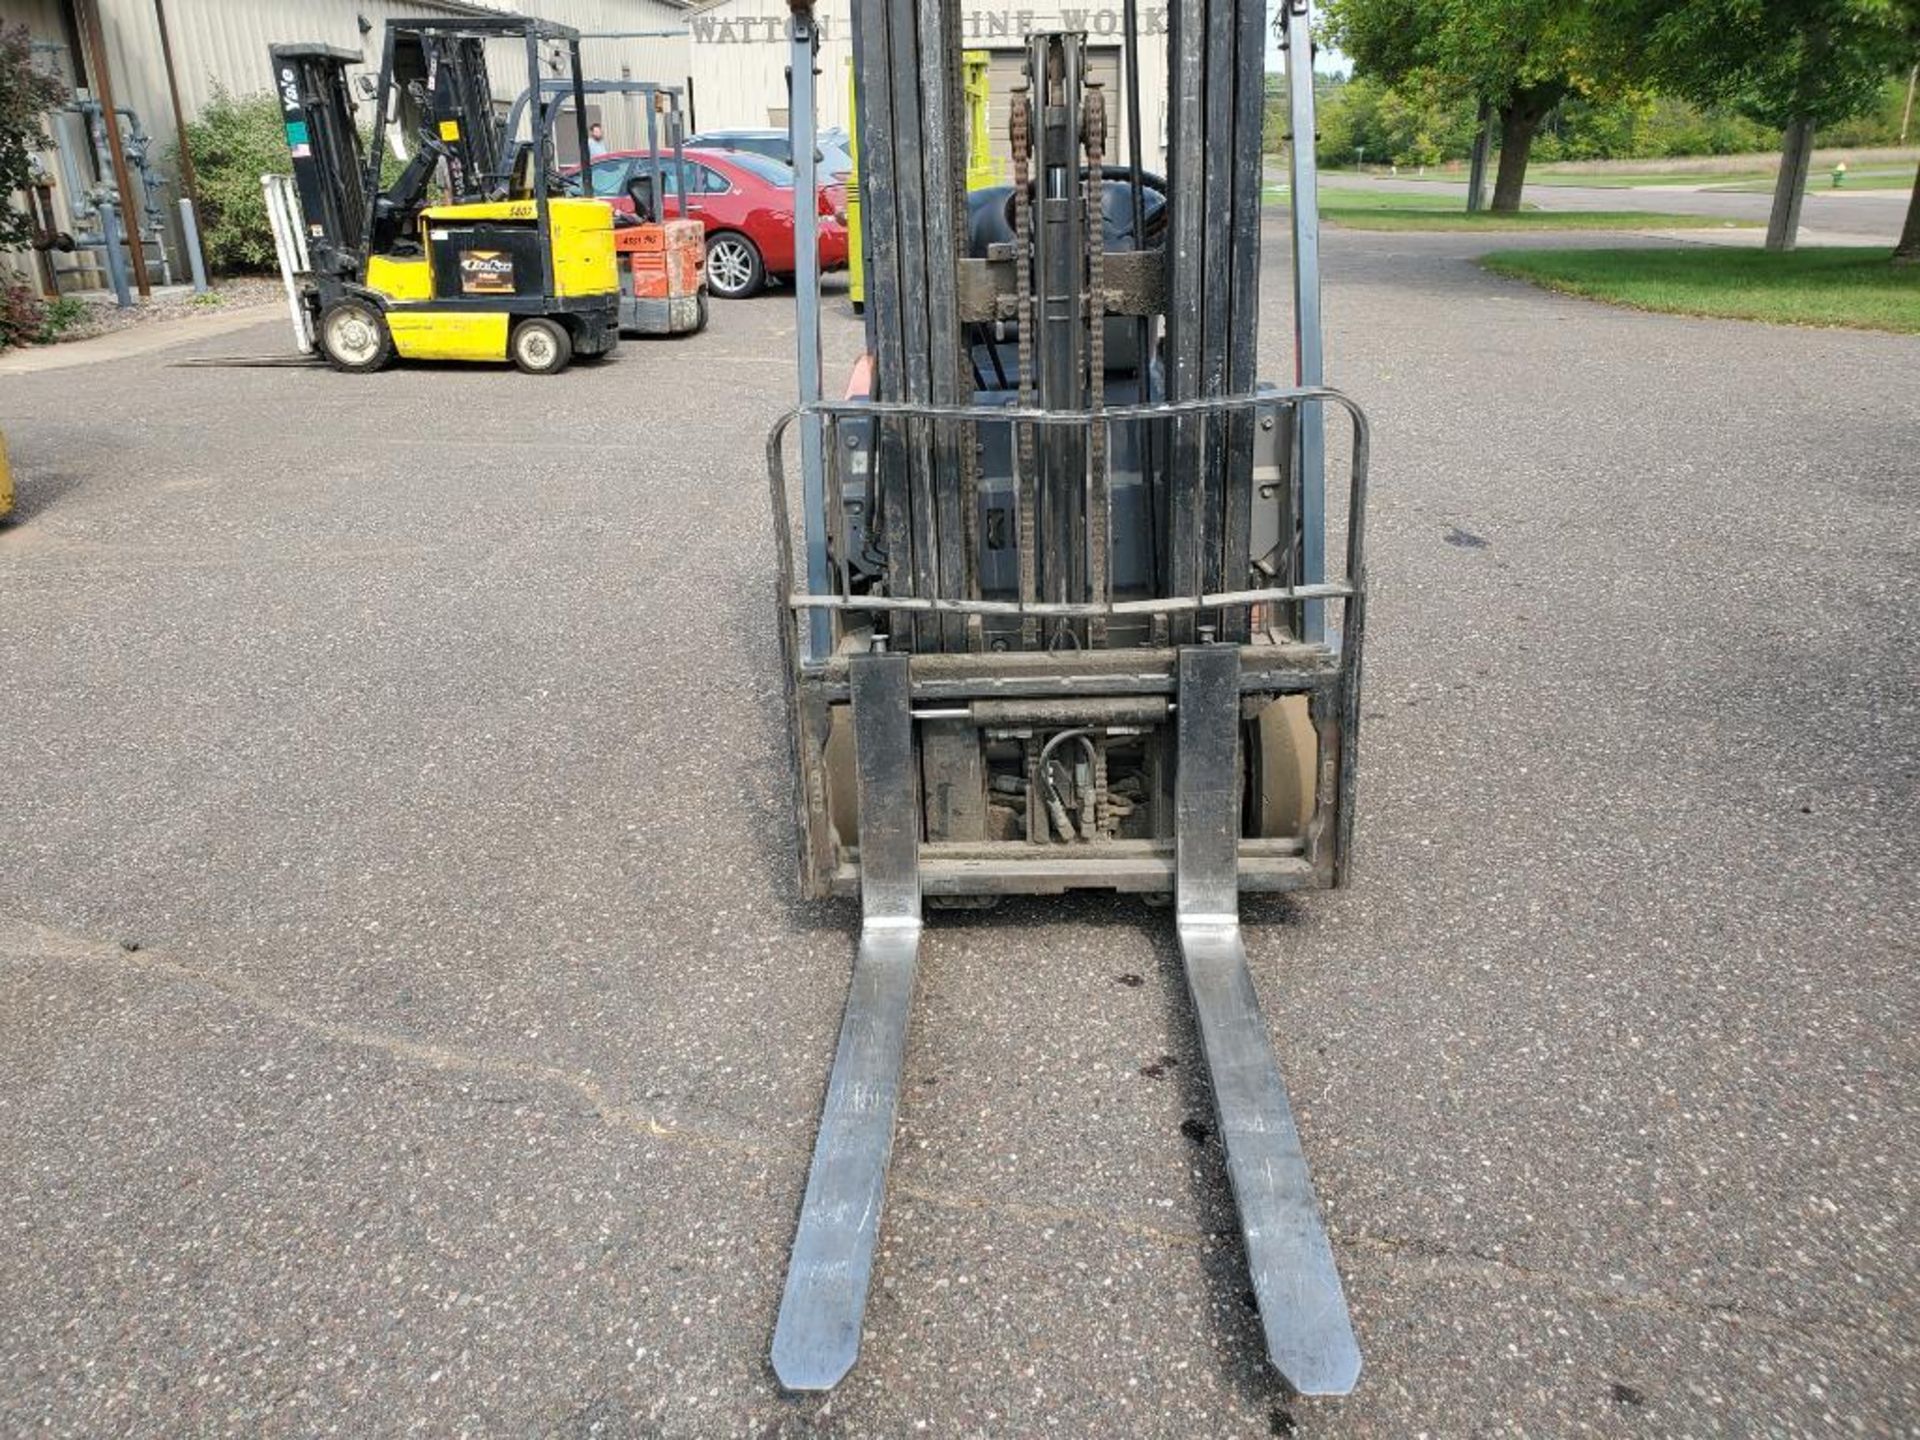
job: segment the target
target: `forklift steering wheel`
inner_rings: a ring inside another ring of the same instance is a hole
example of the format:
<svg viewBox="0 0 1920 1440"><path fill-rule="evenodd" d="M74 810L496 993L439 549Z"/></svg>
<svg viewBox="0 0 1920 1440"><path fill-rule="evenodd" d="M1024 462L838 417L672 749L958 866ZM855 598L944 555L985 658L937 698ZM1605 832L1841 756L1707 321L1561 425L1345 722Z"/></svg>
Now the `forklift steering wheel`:
<svg viewBox="0 0 1920 1440"><path fill-rule="evenodd" d="M1141 174L1142 208L1156 223L1156 229L1164 227L1168 198L1167 183L1161 176L1143 170ZM1105 164L1100 167L1100 179L1104 185L1118 184L1130 187L1132 175L1130 168L1122 165ZM1009 236L1018 232L1015 202L1019 191L1018 187L1009 187L1005 202L1004 221ZM1028 185L1029 195L1037 194L1037 176ZM1081 166L1080 176L1083 181L1090 176L1090 167ZM1129 216L1130 228L1138 230L1138 221ZM1147 248L1136 234L1136 248Z"/></svg>

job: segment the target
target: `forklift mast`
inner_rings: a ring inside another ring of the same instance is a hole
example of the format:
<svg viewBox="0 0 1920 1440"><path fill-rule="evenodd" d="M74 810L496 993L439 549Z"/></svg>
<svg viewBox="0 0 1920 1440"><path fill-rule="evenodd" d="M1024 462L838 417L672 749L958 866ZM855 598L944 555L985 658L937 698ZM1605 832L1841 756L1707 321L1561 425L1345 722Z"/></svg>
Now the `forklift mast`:
<svg viewBox="0 0 1920 1440"><path fill-rule="evenodd" d="M488 72L485 40L470 33L449 33L437 28L389 27L387 63L395 87L410 102L401 109L415 111L413 130L423 139L422 150L434 149L445 162L451 203L470 203L488 200L503 190L509 178L503 128L496 116Z"/></svg>
<svg viewBox="0 0 1920 1440"><path fill-rule="evenodd" d="M321 44L273 45L270 52L289 150L294 184L308 231L308 249L315 272L345 277L356 275L364 262L358 242L366 227L369 204L365 157L346 69L363 61L361 53Z"/></svg>
<svg viewBox="0 0 1920 1440"><path fill-rule="evenodd" d="M437 176L444 176L448 204L477 203L506 196L512 184L513 153L504 123L496 116L483 36L444 22L392 22L386 32L374 119L374 141L370 154L359 129L348 69L365 63L362 53L320 44L271 45L270 49L295 182L308 230L308 246L315 272L350 277L363 271L367 257L414 233L419 213ZM390 187L380 184L389 122L411 139L406 164ZM568 81L554 81L546 103L572 92Z"/></svg>
<svg viewBox="0 0 1920 1440"><path fill-rule="evenodd" d="M803 894L860 896L863 917L849 995L773 1341L773 1367L789 1389L830 1389L856 1361L875 1252L925 909L1087 889L1169 897L1270 1361L1299 1393L1346 1394L1362 1363L1288 1096L1248 970L1238 896L1343 886L1349 878L1365 613L1366 416L1322 380L1310 0L1276 0L1290 78L1293 383L1261 381L1263 130L1269 14L1263 0L1169 0L1164 179L1144 167L1139 6L1124 0L1119 84L1102 84L1082 31L1035 30L1008 105L1009 185L970 184L960 0L851 0L869 352L846 399L824 398L814 209L817 23L810 0L790 0L800 404L774 426L767 449ZM1349 426L1343 556L1328 574L1325 416ZM797 436L802 528L792 533L788 436Z"/></svg>

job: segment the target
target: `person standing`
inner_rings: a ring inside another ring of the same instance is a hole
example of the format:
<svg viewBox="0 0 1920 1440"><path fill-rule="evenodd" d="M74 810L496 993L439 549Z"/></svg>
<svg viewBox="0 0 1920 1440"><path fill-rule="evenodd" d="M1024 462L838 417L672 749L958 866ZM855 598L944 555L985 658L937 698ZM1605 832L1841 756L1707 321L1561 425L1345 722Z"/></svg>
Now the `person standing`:
<svg viewBox="0 0 1920 1440"><path fill-rule="evenodd" d="M589 154L589 159L596 159L608 154L608 148L604 136L603 127L598 121L590 125L588 142Z"/></svg>

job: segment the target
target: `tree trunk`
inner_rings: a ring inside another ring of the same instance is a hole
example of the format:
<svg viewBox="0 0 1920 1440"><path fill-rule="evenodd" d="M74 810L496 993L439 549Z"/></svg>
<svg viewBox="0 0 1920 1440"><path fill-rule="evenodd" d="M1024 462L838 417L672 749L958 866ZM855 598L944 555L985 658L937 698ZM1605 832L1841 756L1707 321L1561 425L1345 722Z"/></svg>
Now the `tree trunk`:
<svg viewBox="0 0 1920 1440"><path fill-rule="evenodd" d="M1893 259L1896 263L1920 265L1920 175L1916 175L1915 185L1906 216L1901 237L1894 251Z"/></svg>
<svg viewBox="0 0 1920 1440"><path fill-rule="evenodd" d="M1538 126L1550 107L1540 107L1516 99L1500 109L1501 149L1491 209L1493 213L1513 213L1519 210L1531 148Z"/></svg>
<svg viewBox="0 0 1920 1440"><path fill-rule="evenodd" d="M1765 243L1766 250L1785 253L1795 248L1802 204L1809 175L1815 128L1811 120L1802 118L1791 121L1784 131L1780 164Z"/></svg>

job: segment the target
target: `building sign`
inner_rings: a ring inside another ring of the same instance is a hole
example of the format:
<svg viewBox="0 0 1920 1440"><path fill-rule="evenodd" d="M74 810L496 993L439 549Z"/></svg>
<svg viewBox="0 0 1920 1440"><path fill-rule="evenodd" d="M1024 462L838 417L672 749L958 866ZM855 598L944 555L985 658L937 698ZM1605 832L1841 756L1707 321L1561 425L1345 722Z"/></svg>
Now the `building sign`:
<svg viewBox="0 0 1920 1440"><path fill-rule="evenodd" d="M1083 32L1094 37L1120 37L1123 29L1123 10L1116 8L1061 8L1056 14L1026 10L979 10L963 13L961 20L963 41L971 43L998 40L1021 41L1037 30ZM690 17L690 32L694 44L788 44L787 18L776 16L745 16L723 19L711 12ZM1166 35L1168 8L1147 6L1138 12L1142 37ZM832 40L836 17L818 16L815 24L823 41Z"/></svg>

